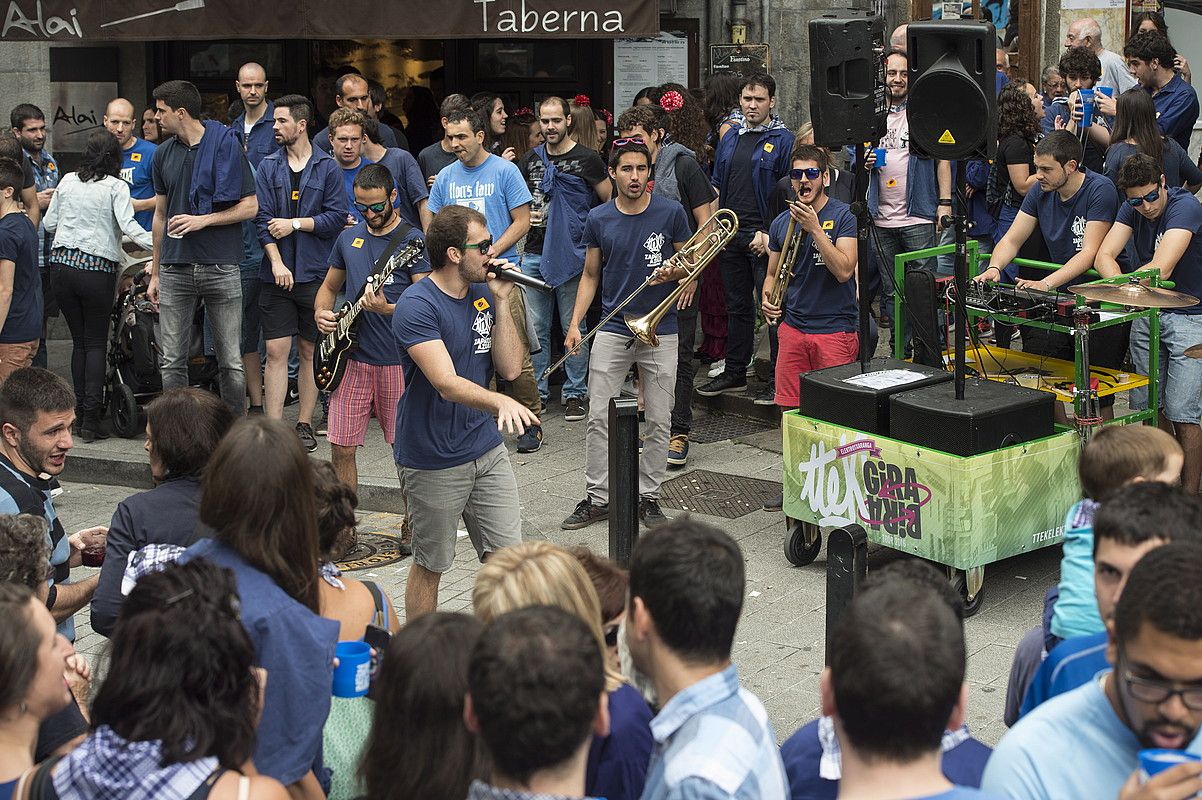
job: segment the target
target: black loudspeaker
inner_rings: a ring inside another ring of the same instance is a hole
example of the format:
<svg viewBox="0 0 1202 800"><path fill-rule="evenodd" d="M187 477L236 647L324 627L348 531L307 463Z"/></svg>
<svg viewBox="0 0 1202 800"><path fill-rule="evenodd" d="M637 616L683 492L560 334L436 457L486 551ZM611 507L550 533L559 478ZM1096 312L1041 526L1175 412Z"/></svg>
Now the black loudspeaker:
<svg viewBox="0 0 1202 800"><path fill-rule="evenodd" d="M909 78L907 110L911 146L922 155L951 161L972 158L992 158L996 151L996 33L992 23L968 21L926 21L909 24L907 31Z"/></svg>
<svg viewBox="0 0 1202 800"><path fill-rule="evenodd" d="M859 361L803 374L800 379L800 415L867 432L886 435L889 430L889 397L899 392L951 381L952 374L942 370L889 358L875 358L870 361L868 373L862 373Z"/></svg>
<svg viewBox="0 0 1202 800"><path fill-rule="evenodd" d="M1040 390L987 380L968 379L965 384L965 398L956 401L952 382L896 394L890 400L890 438L955 455L970 456L1049 436L1054 432L1055 395Z"/></svg>
<svg viewBox="0 0 1202 800"><path fill-rule="evenodd" d="M857 16L851 11L842 16L825 15L809 22L809 40L811 72L810 118L814 126L815 143L822 146L833 147L878 140L886 130L887 108L882 55L885 44L884 19L878 15Z"/></svg>

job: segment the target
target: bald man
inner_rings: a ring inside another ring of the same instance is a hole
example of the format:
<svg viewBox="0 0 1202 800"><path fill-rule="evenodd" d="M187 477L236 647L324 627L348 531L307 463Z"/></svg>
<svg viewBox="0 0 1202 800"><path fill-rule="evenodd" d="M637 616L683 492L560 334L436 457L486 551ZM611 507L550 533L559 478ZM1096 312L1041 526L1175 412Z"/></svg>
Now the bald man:
<svg viewBox="0 0 1202 800"><path fill-rule="evenodd" d="M1065 48L1085 46L1098 57L1102 67L1102 75L1097 85L1108 87L1114 87L1116 95L1136 85L1137 81L1129 72L1124 58L1119 54L1104 48L1102 30L1098 22L1092 17L1082 17L1070 24L1063 43ZM1104 115L1114 116L1113 99L1099 101L1098 106Z"/></svg>
<svg viewBox="0 0 1202 800"><path fill-rule="evenodd" d="M339 77L335 83L335 98L338 107L352 109L374 119L378 119L371 97L369 84L366 78L357 73L349 73ZM332 155L333 149L330 138L330 131L328 126L311 137L313 145ZM379 129L380 139L379 144L387 148L399 148L398 140L392 128L382 123Z"/></svg>
<svg viewBox="0 0 1202 800"><path fill-rule="evenodd" d="M263 158L277 151L281 147L275 140L273 126L274 105L267 100L268 82L264 67L254 62L248 62L240 67L235 83L244 111L232 121L230 126L242 143L248 161L257 170Z"/></svg>
<svg viewBox="0 0 1202 800"><path fill-rule="evenodd" d="M122 149L122 164L120 176L129 186L136 220L140 226L150 232L152 224L155 201L155 194L152 183L151 166L157 145L134 136L140 125L140 120L132 103L125 98L116 98L107 105L103 121L104 126L117 140Z"/></svg>
<svg viewBox="0 0 1202 800"><path fill-rule="evenodd" d="M890 47L904 51L907 49L907 37L908 25L903 23L895 28L892 33L890 39Z"/></svg>

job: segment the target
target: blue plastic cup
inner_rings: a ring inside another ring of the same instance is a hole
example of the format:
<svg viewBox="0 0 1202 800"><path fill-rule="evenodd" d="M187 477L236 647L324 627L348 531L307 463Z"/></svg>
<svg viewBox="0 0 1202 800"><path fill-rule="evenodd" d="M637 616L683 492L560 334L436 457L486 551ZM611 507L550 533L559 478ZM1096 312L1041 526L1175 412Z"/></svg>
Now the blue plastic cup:
<svg viewBox="0 0 1202 800"><path fill-rule="evenodd" d="M333 681L332 692L334 696L347 698L365 696L370 686L371 672L371 647L363 641L344 641L336 644L335 655L339 662L333 673Z"/></svg>
<svg viewBox="0 0 1202 800"><path fill-rule="evenodd" d="M879 169L886 165L887 157L887 150L883 146L871 149L875 156L875 160L874 169Z"/></svg>
<svg viewBox="0 0 1202 800"><path fill-rule="evenodd" d="M1085 128L1091 126L1094 112L1094 89L1079 89L1079 96L1082 104L1083 112L1081 127Z"/></svg>
<svg viewBox="0 0 1202 800"><path fill-rule="evenodd" d="M1162 749L1144 749L1139 752L1138 756L1141 772L1141 778L1145 781L1166 770L1179 764L1202 760L1202 756L1180 750Z"/></svg>

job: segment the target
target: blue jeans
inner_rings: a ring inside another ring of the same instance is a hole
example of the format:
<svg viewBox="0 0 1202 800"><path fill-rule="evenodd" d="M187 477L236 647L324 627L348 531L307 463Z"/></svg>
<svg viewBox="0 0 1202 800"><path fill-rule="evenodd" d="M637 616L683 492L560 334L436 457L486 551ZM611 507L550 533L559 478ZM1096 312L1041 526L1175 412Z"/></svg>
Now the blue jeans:
<svg viewBox="0 0 1202 800"><path fill-rule="evenodd" d="M1160 389L1159 404L1168 420L1177 423L1198 424L1202 415L1202 361L1184 356L1185 349L1202 341L1202 315L1161 312L1160 317ZM1137 372L1147 375L1150 364L1150 338L1147 320L1142 318L1132 323L1129 347L1132 361ZM1148 405L1148 393L1146 388L1131 390L1130 406L1134 409L1146 409Z"/></svg>
<svg viewBox="0 0 1202 800"><path fill-rule="evenodd" d="M240 350L242 304L240 270L237 264L163 264L160 270L160 334L163 357L161 372L164 389L188 386L188 362L194 317L198 300L204 302L206 314L213 331L216 356L218 361L222 398L237 416L241 416L245 409L245 377Z"/></svg>
<svg viewBox="0 0 1202 800"><path fill-rule="evenodd" d="M523 290L527 311L533 323L541 349L538 353L531 353L531 360L541 400L546 401L549 395L548 379L543 376L550 362L550 336L553 310L557 304L561 328L566 332L570 325L580 280L578 276L554 288L553 294L535 290ZM587 382L590 347L586 344L565 364L566 380L562 387L562 399L583 398L587 395ZM542 279L540 268L541 254L526 253L521 258L520 267L524 273ZM583 321L580 326L581 334L585 332Z"/></svg>
<svg viewBox="0 0 1202 800"><path fill-rule="evenodd" d="M894 269L894 259L897 254L929 248L936 244L935 227L933 222L896 228L881 227L875 224L871 233L873 245L878 251L877 255L882 287L881 292L881 313L891 317L893 313L893 297L895 292ZM908 263L907 270L918 269L932 269L935 265L930 258Z"/></svg>

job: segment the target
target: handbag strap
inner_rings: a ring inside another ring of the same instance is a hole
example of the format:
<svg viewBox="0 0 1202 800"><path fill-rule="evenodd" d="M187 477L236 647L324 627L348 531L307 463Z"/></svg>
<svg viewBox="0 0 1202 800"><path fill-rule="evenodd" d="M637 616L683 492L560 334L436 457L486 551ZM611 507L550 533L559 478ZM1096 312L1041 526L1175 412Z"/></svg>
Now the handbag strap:
<svg viewBox="0 0 1202 800"><path fill-rule="evenodd" d="M50 773L63 756L59 755L47 759L32 770L23 775L13 795L16 800L57 800L57 795L50 780ZM48 795L46 789L50 790Z"/></svg>
<svg viewBox="0 0 1202 800"><path fill-rule="evenodd" d="M355 298L356 302L364 296L369 280L379 275L404 238L414 227L402 219L399 223L385 249L374 265L368 279Z"/></svg>
<svg viewBox="0 0 1202 800"><path fill-rule="evenodd" d="M388 629L387 610L386 600L380 587L374 582L366 580L362 582L372 595L375 607L375 612L371 623L386 630Z"/></svg>

